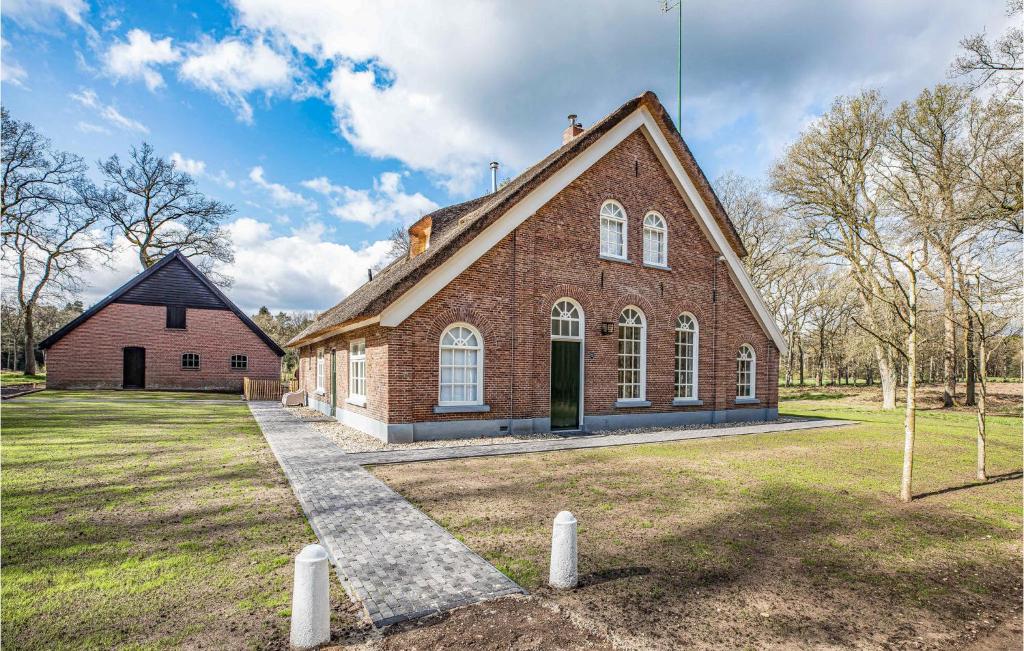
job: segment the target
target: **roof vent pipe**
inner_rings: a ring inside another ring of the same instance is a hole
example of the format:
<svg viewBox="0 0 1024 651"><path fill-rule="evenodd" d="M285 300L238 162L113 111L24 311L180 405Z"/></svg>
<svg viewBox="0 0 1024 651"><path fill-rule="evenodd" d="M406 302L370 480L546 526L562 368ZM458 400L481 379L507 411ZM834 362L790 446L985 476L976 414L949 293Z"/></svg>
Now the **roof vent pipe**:
<svg viewBox="0 0 1024 651"><path fill-rule="evenodd" d="M491 191L492 193L496 192L497 188L497 176L499 164L497 161L493 161L490 163L491 175Z"/></svg>

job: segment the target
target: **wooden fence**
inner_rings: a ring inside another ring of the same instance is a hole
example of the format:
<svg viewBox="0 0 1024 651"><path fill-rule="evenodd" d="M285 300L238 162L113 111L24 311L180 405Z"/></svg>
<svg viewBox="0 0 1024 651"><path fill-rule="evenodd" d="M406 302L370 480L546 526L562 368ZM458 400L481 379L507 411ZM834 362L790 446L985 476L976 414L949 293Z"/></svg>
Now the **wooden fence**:
<svg viewBox="0 0 1024 651"><path fill-rule="evenodd" d="M292 390L290 384L284 383L276 379L251 379L247 377L243 379L243 394L246 401L253 401L280 400L286 391Z"/></svg>

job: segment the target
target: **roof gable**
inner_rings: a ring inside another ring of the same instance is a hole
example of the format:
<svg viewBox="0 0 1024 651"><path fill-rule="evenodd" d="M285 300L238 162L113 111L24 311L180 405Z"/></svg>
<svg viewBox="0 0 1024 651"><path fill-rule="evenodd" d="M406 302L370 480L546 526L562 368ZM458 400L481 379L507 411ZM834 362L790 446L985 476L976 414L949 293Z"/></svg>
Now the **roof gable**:
<svg viewBox="0 0 1024 651"><path fill-rule="evenodd" d="M315 322L289 342L289 346L310 343L334 334L379 321L384 326L396 326L436 293L626 137L640 129L660 159L710 241L726 259L730 271L750 309L780 350L786 350L785 340L749 280L739 258L746 255L741 240L710 185L657 97L649 92L630 101L494 193L458 206L457 216L449 216L445 230L432 236L431 246L418 256L396 261L333 308L321 314Z"/></svg>
<svg viewBox="0 0 1024 651"><path fill-rule="evenodd" d="M204 282L201 271L198 275L183 262L184 257L169 256L168 262L143 278L121 293L113 302L155 305L178 305L188 307L208 309L230 309L227 303Z"/></svg>
<svg viewBox="0 0 1024 651"><path fill-rule="evenodd" d="M284 356L284 350L231 301L197 268L180 251L174 251L120 287L38 344L41 349L48 349L80 325L111 303L127 303L153 305L183 305L187 307L206 309L222 309L231 311L278 356Z"/></svg>

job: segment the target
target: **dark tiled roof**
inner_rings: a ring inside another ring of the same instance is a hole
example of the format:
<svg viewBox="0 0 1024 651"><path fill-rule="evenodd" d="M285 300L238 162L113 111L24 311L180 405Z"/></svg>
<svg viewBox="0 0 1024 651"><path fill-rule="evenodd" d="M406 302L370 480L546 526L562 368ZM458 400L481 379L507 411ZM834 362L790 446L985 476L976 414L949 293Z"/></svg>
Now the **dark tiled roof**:
<svg viewBox="0 0 1024 651"><path fill-rule="evenodd" d="M293 346L351 323L375 316L528 194L535 188L642 105L647 106L664 131L667 139L693 180L735 251L743 258L746 254L738 234L708 181L672 122L667 112L654 93L648 92L629 101L493 193L431 213L432 227L429 247L414 258L403 257L389 265L335 306L327 310L286 345Z"/></svg>
<svg viewBox="0 0 1024 651"><path fill-rule="evenodd" d="M108 305L116 302L150 304L181 304L208 309L226 309L232 312L278 356L284 356L284 350L243 312L179 251L174 251L161 259L153 265L133 278L38 344L41 349L48 349L65 336ZM165 291L139 293L149 283L182 283L183 273L198 284L189 288L201 287L208 299L204 300L184 299L172 293L168 295ZM170 274L173 269L180 273Z"/></svg>

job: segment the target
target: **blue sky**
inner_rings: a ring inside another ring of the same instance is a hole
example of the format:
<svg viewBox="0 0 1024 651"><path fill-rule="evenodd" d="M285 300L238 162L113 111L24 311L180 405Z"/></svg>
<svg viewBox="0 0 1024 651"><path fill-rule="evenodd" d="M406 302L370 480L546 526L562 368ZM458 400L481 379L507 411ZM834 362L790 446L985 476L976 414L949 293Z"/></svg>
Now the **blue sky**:
<svg viewBox="0 0 1024 651"><path fill-rule="evenodd" d="M94 162L145 140L189 170L209 196L231 203L238 209L230 224L237 260L224 270L236 280L229 293L244 309L325 309L359 285L386 253L388 232L437 206L470 198L488 190L488 161L502 162L502 176L512 176L556 147L567 113L578 113L585 127L644 89L654 90L674 113L676 94L676 25L674 15L661 14L658 1L524 2L282 2L275 0L145 3L79 0L8 0L3 4L2 101L17 118L30 120L59 146ZM776 2L685 2L684 9L683 133L709 178L730 171L761 178L775 157L837 95L876 86L893 103L942 80L963 36L983 29L997 35L1005 26L1004 3L923 0L827 2L784 0ZM138 271L130 253L123 250L110 265L91 272L84 300L92 302Z"/></svg>

